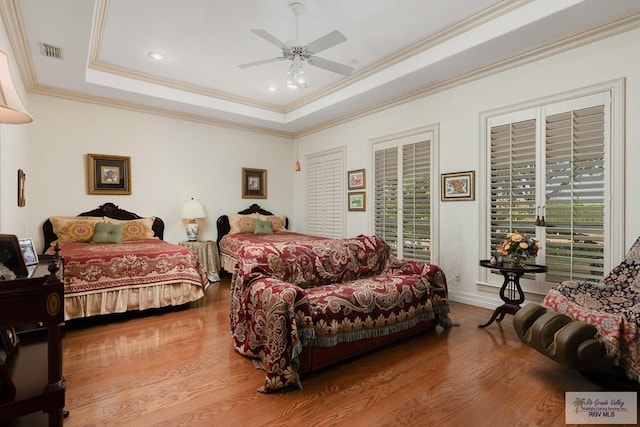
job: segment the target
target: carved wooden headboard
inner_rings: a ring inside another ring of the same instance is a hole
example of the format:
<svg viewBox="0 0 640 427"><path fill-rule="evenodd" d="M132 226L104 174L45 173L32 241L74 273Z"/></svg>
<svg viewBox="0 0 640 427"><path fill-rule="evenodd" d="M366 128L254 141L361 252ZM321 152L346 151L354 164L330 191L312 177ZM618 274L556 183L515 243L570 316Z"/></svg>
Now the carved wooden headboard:
<svg viewBox="0 0 640 427"><path fill-rule="evenodd" d="M137 214L121 209L116 205L110 202L108 202L96 208L96 209L78 214L77 216L91 216L102 217L104 216L120 220L129 220L143 218ZM58 239L53 230L53 226L50 220L48 218L42 226L44 238L44 246L43 253L48 249L52 242ZM164 226L164 221L156 216L152 227L155 236L163 240Z"/></svg>

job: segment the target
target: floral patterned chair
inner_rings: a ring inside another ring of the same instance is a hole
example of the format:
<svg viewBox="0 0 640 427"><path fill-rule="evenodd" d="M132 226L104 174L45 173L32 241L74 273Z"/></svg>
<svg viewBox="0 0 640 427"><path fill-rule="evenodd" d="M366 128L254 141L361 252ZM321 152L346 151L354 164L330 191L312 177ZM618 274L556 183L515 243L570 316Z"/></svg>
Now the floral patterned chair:
<svg viewBox="0 0 640 427"><path fill-rule="evenodd" d="M598 283L574 281L564 281L557 284L548 292L540 306L521 310L514 318L514 327L523 341L531 345L532 340L540 344L532 346L548 356L560 347L557 344L557 333L566 323L576 322L575 327L581 331L584 343L592 343L591 339L596 339L613 363L623 369L627 377L639 385L640 375L640 237L630 249L623 261ZM591 356L571 367L584 368L597 362L601 357L601 351L594 347ZM529 329L540 318L539 324L544 322L542 315L556 319L556 326L538 327L537 332ZM578 323L591 326L591 329L583 327L577 328ZM577 363L577 354L568 358ZM547 338L535 337L536 333L540 335L546 334ZM556 342L549 342L550 337L555 336ZM576 352L580 342L574 342ZM545 339L548 348L543 350ZM576 334L572 339L578 339ZM552 356L554 360L562 361Z"/></svg>

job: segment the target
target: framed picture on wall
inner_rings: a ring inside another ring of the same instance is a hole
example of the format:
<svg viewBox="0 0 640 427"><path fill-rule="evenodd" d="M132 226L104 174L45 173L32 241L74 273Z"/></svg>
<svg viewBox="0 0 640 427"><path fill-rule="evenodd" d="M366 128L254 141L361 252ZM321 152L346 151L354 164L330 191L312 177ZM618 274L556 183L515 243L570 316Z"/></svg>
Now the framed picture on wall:
<svg viewBox="0 0 640 427"><path fill-rule="evenodd" d="M366 192L349 192L348 195L348 211L366 211Z"/></svg>
<svg viewBox="0 0 640 427"><path fill-rule="evenodd" d="M22 169L18 169L18 177L17 200L17 204L19 207L23 207L26 205L25 188L26 174Z"/></svg>
<svg viewBox="0 0 640 427"><path fill-rule="evenodd" d="M131 176L130 157L98 154L87 154L88 174L88 194L127 195L131 195Z"/></svg>
<svg viewBox="0 0 640 427"><path fill-rule="evenodd" d="M360 190L366 188L366 178L365 169L359 169L357 170L352 170L347 172L348 178L348 190Z"/></svg>
<svg viewBox="0 0 640 427"><path fill-rule="evenodd" d="M267 171L263 169L242 168L242 199L267 199Z"/></svg>
<svg viewBox="0 0 640 427"><path fill-rule="evenodd" d="M474 180L475 171L464 171L466 172L448 173L443 173L441 176L441 201L471 201L475 199Z"/></svg>

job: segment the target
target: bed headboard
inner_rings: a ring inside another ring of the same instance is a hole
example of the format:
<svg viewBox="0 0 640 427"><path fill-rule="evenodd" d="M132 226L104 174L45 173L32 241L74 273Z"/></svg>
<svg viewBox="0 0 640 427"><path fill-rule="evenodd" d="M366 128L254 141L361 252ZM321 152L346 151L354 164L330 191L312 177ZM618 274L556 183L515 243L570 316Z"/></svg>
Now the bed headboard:
<svg viewBox="0 0 640 427"><path fill-rule="evenodd" d="M96 216L100 217L104 216L120 220L128 220L139 219L143 217L131 212L121 209L116 205L110 202L108 202L96 208L96 209L78 214L77 216ZM43 254L48 249L52 242L58 239L53 230L53 225L48 218L43 224L44 244ZM162 240L164 231L164 221L156 216L152 227L155 236Z"/></svg>
<svg viewBox="0 0 640 427"><path fill-rule="evenodd" d="M221 239L225 235L229 233L231 227L229 221L228 215L222 215L217 219L216 223L218 235L217 240L218 248ZM248 208L238 212L238 214L246 215L254 213L258 213L264 215L273 215L273 213L262 208L258 204L253 204ZM285 223L285 228L288 229L288 218L286 218Z"/></svg>

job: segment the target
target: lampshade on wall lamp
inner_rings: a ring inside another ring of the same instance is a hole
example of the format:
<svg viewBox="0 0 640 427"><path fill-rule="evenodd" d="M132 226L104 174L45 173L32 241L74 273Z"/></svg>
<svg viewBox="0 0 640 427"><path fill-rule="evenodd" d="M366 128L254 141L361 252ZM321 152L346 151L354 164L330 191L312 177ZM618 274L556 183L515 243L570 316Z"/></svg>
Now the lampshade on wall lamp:
<svg viewBox="0 0 640 427"><path fill-rule="evenodd" d="M199 199L192 198L189 200L185 201L182 211L182 219L188 219L189 221L186 225L186 230L188 241L197 241L198 231L198 223L194 220L207 217L206 216L203 206Z"/></svg>
<svg viewBox="0 0 640 427"><path fill-rule="evenodd" d="M25 124L33 121L33 117L28 114L18 95L11 77L7 55L4 51L0 50L0 123L11 124Z"/></svg>

